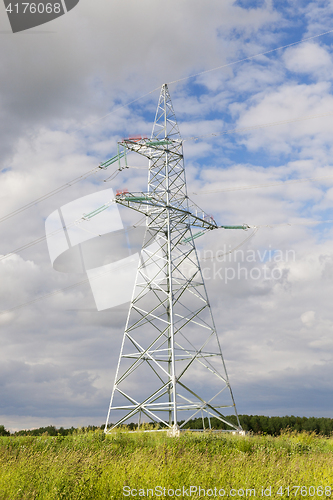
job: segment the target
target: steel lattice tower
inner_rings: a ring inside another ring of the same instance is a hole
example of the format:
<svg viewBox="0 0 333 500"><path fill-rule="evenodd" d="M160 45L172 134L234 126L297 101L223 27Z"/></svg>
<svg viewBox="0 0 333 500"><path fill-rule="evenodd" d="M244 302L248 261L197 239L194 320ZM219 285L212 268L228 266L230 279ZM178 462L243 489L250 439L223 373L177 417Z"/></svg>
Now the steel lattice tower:
<svg viewBox="0 0 333 500"><path fill-rule="evenodd" d="M204 427L204 417L208 417L209 427L211 417L215 417L226 424L229 430L242 430L239 421L196 250L194 240L198 233L193 233L191 228L201 228L201 232L218 228L214 219L190 202L187 195L182 142L168 89L166 84L162 86L151 138L139 137L123 140L120 144L129 150L143 155L149 159L148 193L117 193L116 202L146 215L146 231L123 339L105 428L105 432L124 423L139 413L139 424L142 415L155 422L163 424L174 436L191 419L201 417ZM116 424L109 424L117 414ZM230 414L235 416L232 423L228 418Z"/></svg>

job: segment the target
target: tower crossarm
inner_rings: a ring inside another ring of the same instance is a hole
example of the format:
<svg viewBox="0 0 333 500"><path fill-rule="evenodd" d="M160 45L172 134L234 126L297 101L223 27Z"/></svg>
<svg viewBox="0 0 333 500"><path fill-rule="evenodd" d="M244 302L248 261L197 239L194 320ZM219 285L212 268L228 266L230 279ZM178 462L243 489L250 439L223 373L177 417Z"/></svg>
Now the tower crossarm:
<svg viewBox="0 0 333 500"><path fill-rule="evenodd" d="M76 221L76 224L84 220L89 220L108 208L114 202L135 210L147 216L168 209L183 222L188 218L187 225L202 228L204 231L200 232L188 239L195 238L203 234L207 229L240 229L245 230L256 227L245 224L239 225L224 225L218 226L213 217L207 214L196 205L193 202L188 209L180 206L176 206L165 203L162 199L158 199L154 196L148 193L141 192L137 193L130 193L127 191L117 192L116 199L111 199L103 205L88 214L84 213L81 218Z"/></svg>
<svg viewBox="0 0 333 500"><path fill-rule="evenodd" d="M219 227L212 216L207 214L194 204L192 203L190 208L168 204L162 199L158 199L154 196L148 193L141 192L135 193L125 192L127 193L118 193L114 201L117 203L137 211L147 216L157 212L158 211L170 211L174 216L182 218L187 218L187 223L191 226L199 227L205 229L216 229Z"/></svg>
<svg viewBox="0 0 333 500"><path fill-rule="evenodd" d="M176 155L179 157L183 157L182 144L183 141L180 139L175 139L165 138L158 139L154 138L148 139L148 138L140 136L121 140L118 144L125 148L129 150L140 154L146 157L151 160L162 154L167 153L172 155Z"/></svg>

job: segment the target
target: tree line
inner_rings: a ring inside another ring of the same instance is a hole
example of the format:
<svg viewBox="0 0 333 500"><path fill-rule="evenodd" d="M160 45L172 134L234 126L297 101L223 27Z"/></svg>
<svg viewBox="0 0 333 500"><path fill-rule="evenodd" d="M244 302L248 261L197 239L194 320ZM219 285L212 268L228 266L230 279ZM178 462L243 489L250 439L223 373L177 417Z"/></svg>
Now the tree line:
<svg viewBox="0 0 333 500"><path fill-rule="evenodd" d="M270 417L261 415L239 415L239 420L242 427L245 431L257 434L264 434L276 436L281 434L281 432L287 430L300 432L304 431L329 436L333 433L333 418L317 417L305 417L285 416L281 417L275 416ZM231 428L213 416L209 421L212 429L221 430L226 430ZM184 427L195 429L202 427L202 419L196 419L187 423ZM236 417L232 415L227 419L235 425L237 425ZM204 418L205 428L210 428L208 418Z"/></svg>
<svg viewBox="0 0 333 500"><path fill-rule="evenodd" d="M319 417L305 417L285 416L281 417L275 416L271 417L260 415L239 415L239 419L242 427L245 431L260 434L278 436L282 432L287 430L300 432L304 431L309 432L313 432L320 435L329 436L333 434L333 418ZM52 425L35 429L17 431L11 434L3 425L0 425L0 436L7 436L12 435L23 436L27 435L34 436L48 435L49 436L65 436L70 435L79 430L87 432L105 428L103 423L101 426L88 426L83 429L78 429L74 427L66 429L62 427L58 428ZM230 430L230 427L214 417L210 417L210 424L207 417L204 420L205 428L209 430L210 426L214 430ZM202 418L197 418L186 423L183 428L188 429L202 429ZM138 426L134 423L129 423L128 425L122 427L129 430L136 430ZM235 416L230 416L228 420L237 426L237 421ZM179 424L183 423L182 420Z"/></svg>

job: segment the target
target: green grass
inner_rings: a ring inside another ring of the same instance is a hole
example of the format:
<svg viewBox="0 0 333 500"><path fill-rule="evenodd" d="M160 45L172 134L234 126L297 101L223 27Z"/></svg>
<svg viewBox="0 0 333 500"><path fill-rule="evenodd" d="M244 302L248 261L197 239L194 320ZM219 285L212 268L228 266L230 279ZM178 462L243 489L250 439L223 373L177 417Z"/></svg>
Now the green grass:
<svg viewBox="0 0 333 500"><path fill-rule="evenodd" d="M154 497L150 491L149 498L183 498L182 491L177 490L184 486L189 494L189 486L198 486L206 490L213 489L211 498L218 498L218 490L223 488L227 495L232 488L236 490L235 498L246 497L246 489L255 489L255 497L263 498L261 488L273 487L271 498L294 498L296 491L292 486L317 487L333 486L333 438L326 438L307 433L285 433L279 437L263 436L237 436L222 434L183 433L180 438L169 438L163 433L138 433L118 432L105 436L102 431L88 432L81 431L65 437L35 436L0 437L0 500L33 499L94 499L147 498L147 490L160 486L167 489L158 497L159 490L154 490ZM302 489L303 495L299 491L295 498L328 498L329 490L320 495L321 491ZM138 496L123 496L123 486L137 490ZM168 489L177 491L179 497L166 494ZM192 491L191 499L205 497ZM278 488L282 486L283 494L277 495ZM288 485L290 496L286 495ZM217 497L213 496L216 487Z"/></svg>

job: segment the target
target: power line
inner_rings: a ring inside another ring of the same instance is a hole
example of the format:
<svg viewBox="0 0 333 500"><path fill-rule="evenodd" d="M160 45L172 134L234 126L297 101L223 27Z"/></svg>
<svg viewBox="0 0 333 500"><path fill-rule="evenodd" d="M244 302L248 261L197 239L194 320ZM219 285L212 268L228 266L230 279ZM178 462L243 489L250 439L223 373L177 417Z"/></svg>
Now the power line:
<svg viewBox="0 0 333 500"><path fill-rule="evenodd" d="M47 239L56 235L63 232L63 227L52 232L50 232L39 238L21 246L4 255L0 256L0 262L19 252L31 247L44 241ZM84 221L84 216L81 217L81 218L68 224L66 224L66 229L78 224L79 223ZM81 229L93 234L95 235L93 236L101 236L100 234L94 233L82 227L81 228Z"/></svg>
<svg viewBox="0 0 333 500"><path fill-rule="evenodd" d="M3 311L0 311L0 314L7 314L19 309L27 306L44 299L49 298L55 295L66 291L86 283L90 280L87 278L83 280L72 285L70 285L61 289L58 289L51 292L47 294L40 296L36 298L14 307Z"/></svg>
<svg viewBox="0 0 333 500"><path fill-rule="evenodd" d="M296 122L302 121L329 116L333 116L333 112L326 113L317 115L311 115L297 118L293 119L279 121L262 124L255 125L247 127L232 129L226 130L221 132L206 134L201 136L191 137L184 139L184 142L190 140L198 140L203 138L207 138L213 136L225 135L235 133L240 133L263 128L269 127Z"/></svg>
<svg viewBox="0 0 333 500"><path fill-rule="evenodd" d="M283 223L272 224L262 225L250 225L247 227L252 228L258 228L256 229L263 228L270 228L277 227L290 226L305 225L303 226L310 225L327 224L331 224L333 223L333 219L331 220L325 220L309 221L303 222Z"/></svg>
<svg viewBox="0 0 333 500"><path fill-rule="evenodd" d="M185 138L183 142L193 140L195 141L204 138L221 135L244 132L252 130L274 126L301 121L324 117L333 115L333 113L325 113L318 115L310 115L289 120L285 120L247 127L225 130L225 131L198 136ZM195 195L200 194L208 194L218 192L222 192L238 190L253 189L265 187L279 186L279 185L287 183L310 182L318 180L323 180L332 178L333 176L329 175L329 176L306 178L282 181L275 183L241 186L227 188L215 190L207 190L190 193ZM143 167L127 166L126 168L147 170L147 167ZM111 176L103 181L106 182L115 178Z"/></svg>
<svg viewBox="0 0 333 500"><path fill-rule="evenodd" d="M63 232L63 227L52 232L48 233L41 237L17 248L8 253L4 255L0 255L0 262L20 252L37 244L41 243L47 239L56 235ZM65 225L67 229L77 224L84 221L84 216L76 221ZM142 219L140 219L136 224L131 226L132 227L127 228L128 231L141 225ZM103 236L101 234L95 233L86 229L81 226L81 229L92 234L97 237Z"/></svg>
<svg viewBox="0 0 333 500"><path fill-rule="evenodd" d="M0 262L24 250L31 247L44 241L48 238L60 233L64 230L60 228L39 238L19 247L4 255L0 256ZM74 222L67 225L66 224L66 228L68 228L74 225L76 223Z"/></svg>
<svg viewBox="0 0 333 500"><path fill-rule="evenodd" d="M0 314L6 314L27 306L39 301L49 298L55 295L85 284L100 277L113 271L113 268L108 270L100 273L90 278L86 278L66 287L59 289L53 291L21 304L6 310L0 311ZM141 218L136 224L126 229L128 231L135 229L142 220ZM119 264L118 268L129 266L126 262L121 264ZM55 231L58 232L60 231Z"/></svg>
<svg viewBox="0 0 333 500"><path fill-rule="evenodd" d="M203 257L198 260L200 260L204 261L209 260L211 260L218 257L219 258L225 255L231 254L232 253L242 246L248 241L258 232L259 228L260 227L253 226L249 226L249 228L253 228L254 229L252 233L248 236L239 244L238 245L227 252L221 254L219 253L214 257Z"/></svg>
<svg viewBox="0 0 333 500"><path fill-rule="evenodd" d="M105 271L96 275L91 278L87 278L68 286L61 289L58 289L21 304L9 309L0 312L0 314L6 314L27 306L32 304L38 301L46 299L55 295L61 293L79 286L112 272L113 268L112 270ZM333 220L321 220L317 221L310 221L290 223L283 223L263 225L248 225L248 228L255 230L238 245L229 251L222 254L218 254L215 258L232 253L242 246L248 241L257 233L259 229L264 228L269 228L286 226L307 225L312 225L328 223L333 223ZM199 260L206 260L211 259L211 257L207 258L204 257ZM120 264L119 267L126 267L128 264ZM137 227L137 225L133 225L130 229Z"/></svg>
<svg viewBox="0 0 333 500"><path fill-rule="evenodd" d="M72 186L96 172L97 172L99 167L95 167L95 168L84 174L72 180L42 196L0 218L0 223L16 215L40 202L44 201L50 197L55 195ZM333 29L320 34L297 41L290 44L273 49L242 59L192 75L168 83L170 84L175 83L189 79L199 75L213 71L258 57L262 55L266 54L298 44L302 43L309 40L320 37L333 32ZM186 140L197 140L204 137L222 135L226 134L243 132L255 129L304 120L319 117L331 115L333 113L326 113L328 114L317 115L295 119L296 120L287 120L237 129L234 129L204 136L189 138ZM128 106L159 90L160 86L151 91L123 105L118 106L109 113L95 120L84 125L75 131L79 131L88 126L97 122L114 113L120 109ZM105 182L113 180L118 175L116 170Z"/></svg>
<svg viewBox="0 0 333 500"><path fill-rule="evenodd" d="M311 182L322 180L331 179L333 178L333 174L328 176L321 176L309 178L305 178L289 180L266 184L239 186L227 188L218 189L214 190L205 190L201 191L191 192L191 194L196 195L214 194L214 193L234 191L241 190L246 190L263 188L274 187L280 187L286 184L291 184ZM0 257L0 262L17 253L31 247L44 241L49 237L58 234L63 230L58 228L58 230L43 236L23 245ZM67 225L67 227L71 227L73 225L77 222L73 222ZM321 221L315 221L314 224L321 223ZM262 227L272 227L270 226L259 226ZM146 167L136 167L140 169ZM260 227L258 226L249 226L252 227ZM135 167L127 167L130 168L137 168ZM325 222L331 222L330 220Z"/></svg>
<svg viewBox="0 0 333 500"><path fill-rule="evenodd" d="M260 53L235 61L213 68L191 75L169 82L168 85L176 83L190 79L203 74L211 72L244 62L273 52L287 48L294 45L300 44L307 41L320 37L333 32L333 29L310 37L305 38L301 40ZM98 122L114 113L120 109L127 107L136 102L146 97L160 89L160 86L127 103L118 106L108 113L97 119L87 123L83 125L74 131L79 131L93 124Z"/></svg>
<svg viewBox="0 0 333 500"><path fill-rule="evenodd" d="M118 106L108 113L97 119L93 121L83 125L81 128L75 130L76 132L81 130L109 116L114 113L120 109L127 107L136 102L144 98L160 89L160 86L143 95L127 103Z"/></svg>
<svg viewBox="0 0 333 500"><path fill-rule="evenodd" d="M239 244L235 247L228 251L224 253L218 253L215 257L209 256L211 257L203 257L199 260L205 261L209 260L211 261L217 258L230 254L234 252L241 247L248 241L253 238L258 231L262 228L285 227L285 226L308 225L313 225L327 223L333 223L333 220L327 220L323 221L312 221L293 223L283 223L264 225L249 225L248 228L254 231Z"/></svg>
<svg viewBox="0 0 333 500"><path fill-rule="evenodd" d="M5 221L14 216L32 207L36 204L41 202L65 190L83 180L102 169L99 165L91 170L53 190L49 192L13 211L9 213L4 216L0 217L0 223ZM114 173L120 170L118 167Z"/></svg>
<svg viewBox="0 0 333 500"><path fill-rule="evenodd" d="M14 216L30 208L36 204L45 200L65 190L95 173L100 169L100 165L55 189L47 193L0 218L0 223L5 221ZM169 82L169 84L180 82L197 76L243 62L282 49L316 38L320 37L333 32L333 29L311 37L310 37L251 56L189 76ZM213 136L243 132L255 129L283 124L331 115L333 113L325 113L327 114L309 116L291 120L287 120L237 129L234 129L218 133L208 134ZM95 123L108 116L120 109L131 105L156 91L160 88L158 87L151 91L123 105L119 106L106 115L84 125L76 131L81 130L91 124ZM243 186L232 188L228 188L220 190L203 191L199 194L207 194L217 192L230 191L248 189L254 189L264 187L268 187L280 185L280 183L273 183L273 184L250 186ZM46 235L26 244L1 257L0 261L19 251L21 251L45 240ZM329 178L333 176L285 181L282 183L310 182L314 180ZM113 180L118 175L120 170L116 169L114 173L109 178L105 179L105 182ZM187 140L197 140L208 136L188 138ZM130 167L133 168L141 168L139 167ZM195 191L193 194L197 194Z"/></svg>
<svg viewBox="0 0 333 500"><path fill-rule="evenodd" d="M266 184L265 184L238 186L213 190L205 190L201 191L191 192L192 195L209 194L223 192L242 190L254 189L270 187L278 187L283 186L286 184L292 184L301 183L312 182L320 180L333 179L333 174L328 176L320 176L316 177L308 178L295 179Z"/></svg>
<svg viewBox="0 0 333 500"><path fill-rule="evenodd" d="M168 83L168 85L176 83L205 74L211 72L243 62L254 59L254 58L274 52L280 50L311 40L325 35L333 32L333 28L332 30L327 31L320 34L305 38L301 40L282 46L251 56L235 61L207 70L185 77L173 81Z"/></svg>
<svg viewBox="0 0 333 500"><path fill-rule="evenodd" d="M59 193L94 174L100 170L100 166L98 166L76 178L49 192L13 211L0 218L0 223L30 208L36 204L41 202ZM331 116L333 113L327 113L319 115L312 115L290 120L286 120L236 129L232 129L216 133L213 133L201 136L191 137L184 139L184 141L197 140L208 137L228 134L245 132L250 130L268 127L317 118L327 116ZM259 187L268 187L276 184L271 184L269 185L247 186L235 188L229 188L221 190L207 191L201 193L209 193L236 190L241 189L253 189ZM115 179L121 170L118 168L103 182L109 182ZM146 170L147 167L127 166L123 168L140 169ZM285 181L288 182L300 182L302 181L293 181ZM306 178L303 182L307 182ZM197 194L195 191L193 194Z"/></svg>

